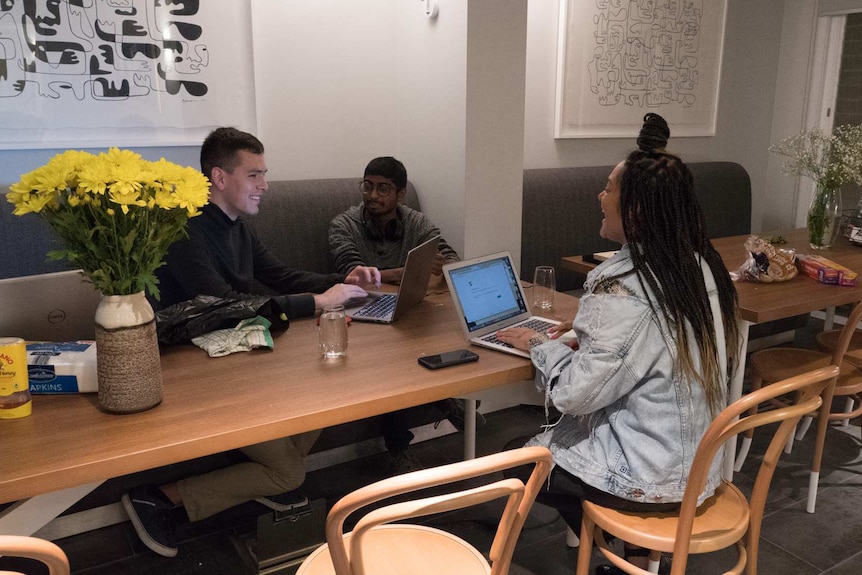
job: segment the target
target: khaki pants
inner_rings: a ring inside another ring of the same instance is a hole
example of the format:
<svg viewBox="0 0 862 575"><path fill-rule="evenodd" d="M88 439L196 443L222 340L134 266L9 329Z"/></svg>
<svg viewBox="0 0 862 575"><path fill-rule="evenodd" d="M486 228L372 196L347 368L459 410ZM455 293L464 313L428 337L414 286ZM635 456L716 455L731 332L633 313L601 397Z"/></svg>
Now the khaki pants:
<svg viewBox="0 0 862 575"><path fill-rule="evenodd" d="M251 460L207 473L178 481L177 486L190 521L197 521L229 508L263 496L275 495L296 489L305 481L304 459L319 436L320 430L314 431L249 446L239 450Z"/></svg>

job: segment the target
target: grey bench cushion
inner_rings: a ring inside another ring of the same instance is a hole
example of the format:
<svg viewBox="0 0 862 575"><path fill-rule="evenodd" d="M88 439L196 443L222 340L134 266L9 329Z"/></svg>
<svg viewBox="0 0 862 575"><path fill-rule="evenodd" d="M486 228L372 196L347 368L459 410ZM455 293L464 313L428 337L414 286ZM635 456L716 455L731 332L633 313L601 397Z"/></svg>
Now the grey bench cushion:
<svg viewBox="0 0 862 575"><path fill-rule="evenodd" d="M602 217L597 196L603 189L613 166L569 168L529 169L524 171L522 224L521 279L531 282L533 271L537 265L553 265L558 269L557 286L560 291L576 290L582 287L585 276L560 268L561 257L581 255L616 249L619 245L601 238L598 234ZM709 237L720 237L750 233L751 209L751 186L748 174L741 165L729 162L688 163L695 181L695 190L706 217Z"/></svg>
<svg viewBox="0 0 862 575"><path fill-rule="evenodd" d="M327 273L336 271L330 252L328 241L328 228L330 220L362 199L358 186L360 178L338 178L271 182L262 202L260 213L247 219L257 231L260 238L280 260L293 269ZM405 203L416 210L420 209L419 200L413 184L409 182Z"/></svg>

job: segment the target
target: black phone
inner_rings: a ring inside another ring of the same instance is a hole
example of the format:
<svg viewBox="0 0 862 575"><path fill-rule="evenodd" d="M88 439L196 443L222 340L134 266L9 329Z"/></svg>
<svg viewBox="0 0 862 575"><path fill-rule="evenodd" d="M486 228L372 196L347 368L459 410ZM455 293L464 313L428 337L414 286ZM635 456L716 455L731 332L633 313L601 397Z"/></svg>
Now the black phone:
<svg viewBox="0 0 862 575"><path fill-rule="evenodd" d="M419 364L429 369L436 369L477 361L480 356L466 349L460 349L439 354L431 355L418 358Z"/></svg>

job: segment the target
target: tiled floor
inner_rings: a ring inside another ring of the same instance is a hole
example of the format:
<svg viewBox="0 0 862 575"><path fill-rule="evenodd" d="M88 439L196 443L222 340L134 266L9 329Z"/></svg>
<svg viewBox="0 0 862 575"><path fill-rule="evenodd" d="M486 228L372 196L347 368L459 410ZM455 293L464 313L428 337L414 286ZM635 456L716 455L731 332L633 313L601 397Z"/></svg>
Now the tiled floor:
<svg viewBox="0 0 862 575"><path fill-rule="evenodd" d="M862 571L862 443L858 419L845 429L835 425L829 431L815 514L808 514L805 509L813 433L795 444L792 454L782 457L772 485L764 519L758 571L764 575L856 575ZM183 541L176 559L161 558L143 548L128 522L57 541L69 556L76 575L177 575L181 574L238 575L257 573L246 545L255 541L256 518L265 508L251 502L193 526L186 522L180 534ZM515 554L513 575L552 575L573 573L578 550L565 547L565 526L555 511L537 504L523 532ZM311 499L325 499L330 505L346 492L382 477L387 469L385 457L377 456L311 473L306 484ZM514 439L534 433L545 419L541 408L524 406L491 414L479 432L477 452L481 454L498 450ZM479 546L488 542L495 526L494 506L487 506L434 520L439 524ZM462 448L460 433L416 444L414 453L428 466L457 460ZM731 551L693 557L688 572L694 574L719 573L735 556ZM735 480L744 490L748 487L767 433L756 434L749 461Z"/></svg>

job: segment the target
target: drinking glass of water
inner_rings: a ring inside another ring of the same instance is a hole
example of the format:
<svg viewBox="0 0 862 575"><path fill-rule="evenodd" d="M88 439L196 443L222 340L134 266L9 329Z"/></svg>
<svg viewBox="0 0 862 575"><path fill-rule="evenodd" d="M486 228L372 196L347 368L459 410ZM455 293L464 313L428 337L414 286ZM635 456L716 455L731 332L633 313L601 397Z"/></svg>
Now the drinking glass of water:
<svg viewBox="0 0 862 575"><path fill-rule="evenodd" d="M325 307L319 321L319 349L324 358L338 358L346 356L348 341L347 322L343 305L335 305Z"/></svg>
<svg viewBox="0 0 862 575"><path fill-rule="evenodd" d="M556 288L555 283L555 271L553 266L537 266L535 269L533 287L533 303L534 307L544 310L548 310L552 308L554 303L554 296Z"/></svg>

